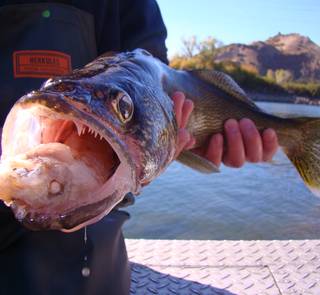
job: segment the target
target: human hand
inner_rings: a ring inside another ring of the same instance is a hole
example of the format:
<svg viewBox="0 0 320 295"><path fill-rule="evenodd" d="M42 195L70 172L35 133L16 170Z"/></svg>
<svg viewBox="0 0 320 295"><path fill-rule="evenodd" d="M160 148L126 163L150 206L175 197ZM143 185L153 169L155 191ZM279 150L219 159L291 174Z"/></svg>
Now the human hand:
<svg viewBox="0 0 320 295"><path fill-rule="evenodd" d="M255 125L250 119L245 118L239 121L230 119L225 122L224 129L224 136L221 134L213 134L207 147L191 150L194 152L206 158L219 167L222 161L226 166L237 168L243 166L246 161L254 163L265 161L270 161L278 148L278 142L276 132L272 129L266 129L260 134ZM195 139L191 135L185 128L194 106L192 101L186 98L182 92L175 92L172 97L174 104L174 108L179 129L178 134L178 145L176 153L176 158L183 149L191 149L195 143Z"/></svg>
<svg viewBox="0 0 320 295"><path fill-rule="evenodd" d="M178 127L177 141L177 145L176 149L175 158L180 154L182 150L190 149L195 143L195 140L187 130L186 127L188 121L194 107L194 103L190 100L185 98L185 95L181 92L174 92L171 98L174 103L174 110Z"/></svg>
<svg viewBox="0 0 320 295"><path fill-rule="evenodd" d="M252 120L243 117L239 122L233 119L227 120L224 125L224 136L221 134L216 134L212 136L207 147L204 149L195 151L199 154L203 156L213 163L218 166L223 162L227 166L237 168L241 167L247 162L255 163L263 161L270 161L274 155L278 148L278 141L277 136L274 130L269 128L263 131L261 136L257 128Z"/></svg>

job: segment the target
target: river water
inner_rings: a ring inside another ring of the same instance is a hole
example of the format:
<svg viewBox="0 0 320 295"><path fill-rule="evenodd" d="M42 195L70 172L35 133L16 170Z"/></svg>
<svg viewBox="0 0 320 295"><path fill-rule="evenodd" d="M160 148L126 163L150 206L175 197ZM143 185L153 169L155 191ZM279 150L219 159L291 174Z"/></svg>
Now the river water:
<svg viewBox="0 0 320 295"><path fill-rule="evenodd" d="M242 169L234 169L221 166L221 173L212 175L202 175L177 163L173 163L163 175L144 188L143 193L136 198L136 204L126 210L132 215L124 228L125 237L132 238L181 239L283 239L320 239L320 199L311 194L303 183L295 169L281 150L276 155L272 164L263 163L259 164L246 164ZM316 106L284 104L276 103L259 103L260 107L277 114L286 115L320 116L320 107Z"/></svg>

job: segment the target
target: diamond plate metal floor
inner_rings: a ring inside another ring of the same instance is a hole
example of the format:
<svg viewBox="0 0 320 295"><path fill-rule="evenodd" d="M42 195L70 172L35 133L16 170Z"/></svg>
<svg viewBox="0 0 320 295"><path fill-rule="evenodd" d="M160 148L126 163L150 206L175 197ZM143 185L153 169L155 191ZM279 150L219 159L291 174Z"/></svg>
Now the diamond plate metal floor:
<svg viewBox="0 0 320 295"><path fill-rule="evenodd" d="M304 294L320 295L320 240L268 241L206 241L184 240L157 240L127 239L126 243L132 270L131 294L222 294L226 295L237 294Z"/></svg>

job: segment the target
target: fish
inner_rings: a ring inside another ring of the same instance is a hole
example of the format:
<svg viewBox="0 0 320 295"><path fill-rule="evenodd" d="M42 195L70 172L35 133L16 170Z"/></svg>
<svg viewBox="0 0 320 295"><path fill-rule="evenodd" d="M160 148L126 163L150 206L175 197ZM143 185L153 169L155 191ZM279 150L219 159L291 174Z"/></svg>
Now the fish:
<svg viewBox="0 0 320 295"><path fill-rule="evenodd" d="M238 119L251 118L261 132L268 127L276 130L280 145L299 173L305 183L315 195L320 196L320 117L283 118L265 112L258 107L232 78L224 73L212 70L199 70L187 71L173 69L142 48L131 51L102 55L82 68L76 69L67 75L49 78L40 88L23 96L14 104L5 121L2 137L2 153L0 165L0 199L14 211L16 219L28 228L34 230L59 230L67 232L74 231L98 221L112 210L129 192L137 196L142 189L160 175L175 159L178 128L171 98L174 92L181 91L195 104L186 128L196 140L194 148L205 147L212 134L223 132L224 122L230 118ZM191 151L183 151L177 159L183 164L200 172L210 174L220 170L213 163Z"/></svg>

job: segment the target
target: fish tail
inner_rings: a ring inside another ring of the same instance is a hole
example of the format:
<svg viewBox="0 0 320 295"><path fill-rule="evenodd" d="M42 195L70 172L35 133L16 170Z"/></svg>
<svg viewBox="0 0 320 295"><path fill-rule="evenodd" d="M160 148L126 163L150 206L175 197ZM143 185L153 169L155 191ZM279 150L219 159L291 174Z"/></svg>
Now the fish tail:
<svg viewBox="0 0 320 295"><path fill-rule="evenodd" d="M320 118L301 118L293 120L298 124L299 134L300 135L291 137L291 144L288 146L284 146L284 150L290 160L296 168L305 183L308 187L316 196L320 197Z"/></svg>

